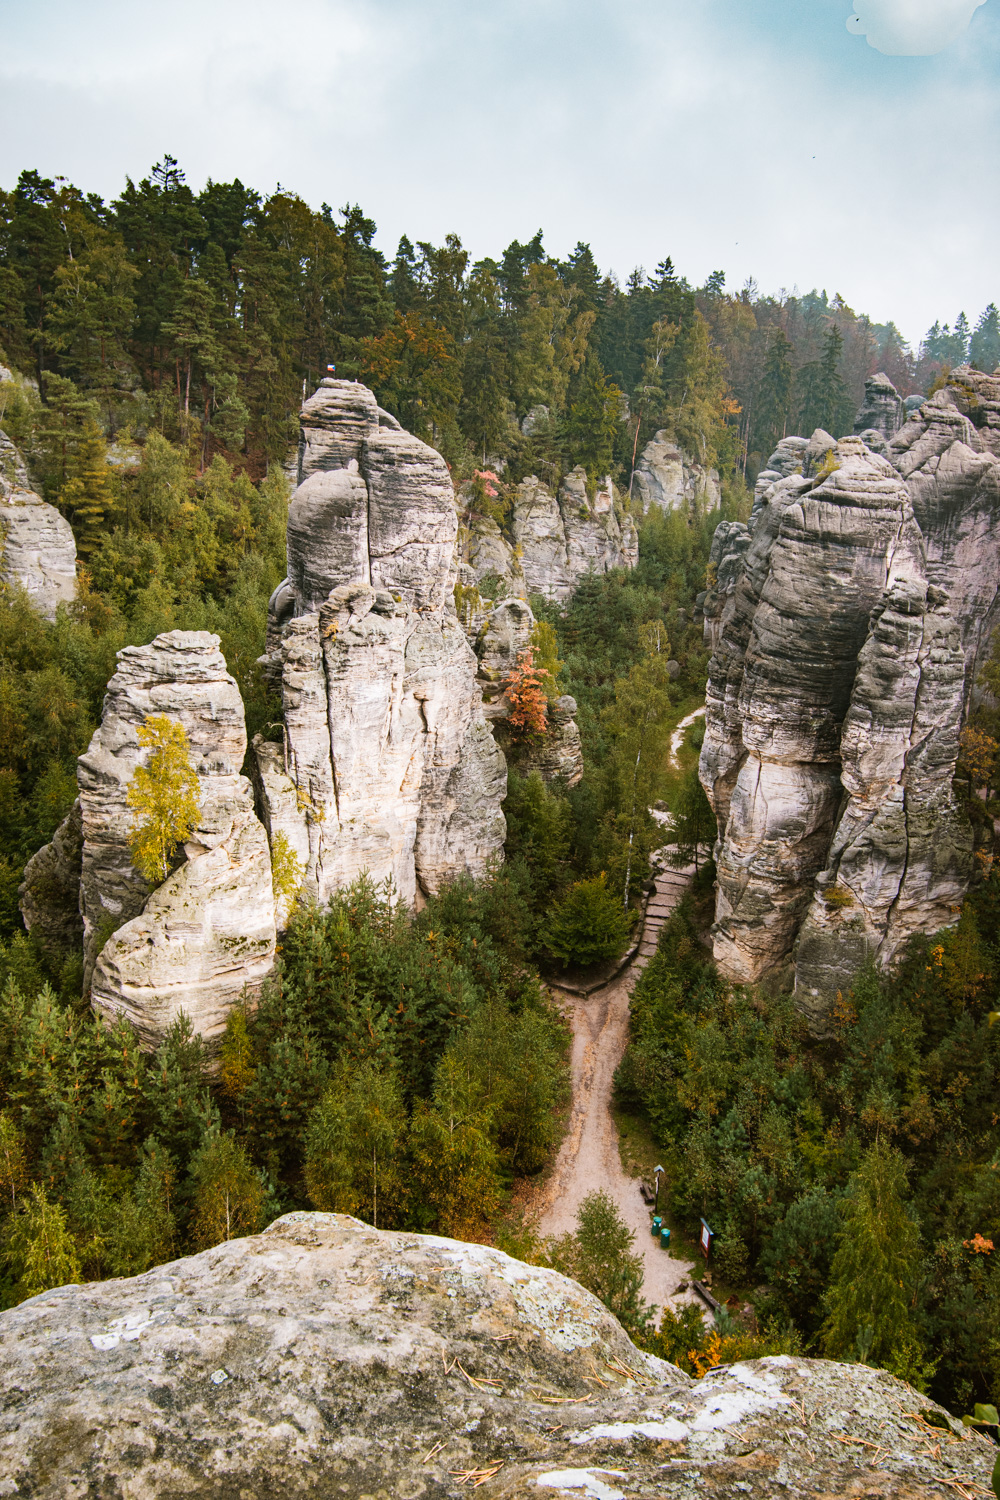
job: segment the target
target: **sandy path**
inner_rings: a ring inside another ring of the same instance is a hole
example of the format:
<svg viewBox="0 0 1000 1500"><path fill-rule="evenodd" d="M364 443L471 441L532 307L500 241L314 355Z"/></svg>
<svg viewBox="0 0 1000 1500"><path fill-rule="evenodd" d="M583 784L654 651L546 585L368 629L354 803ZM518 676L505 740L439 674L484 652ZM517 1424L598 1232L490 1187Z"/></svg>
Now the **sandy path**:
<svg viewBox="0 0 1000 1500"><path fill-rule="evenodd" d="M705 716L707 707L703 706L688 715L680 721L671 736L669 755L670 763L675 769L679 769L679 752L682 745L686 731L700 718Z"/></svg>
<svg viewBox="0 0 1000 1500"><path fill-rule="evenodd" d="M610 1112L614 1074L626 1047L630 992L655 946L660 927L681 898L693 875L693 866L685 870L667 870L656 878L656 890L650 901L639 956L626 973L586 999L556 992L572 1025L573 1040L571 1056L572 1110L568 1128L540 1206L539 1229L545 1235L558 1235L574 1229L577 1209L587 1194L601 1187L611 1196L636 1238L635 1247L644 1256L644 1299L660 1307L675 1294L678 1284L690 1278L692 1266L661 1249L650 1233L650 1212L640 1193L639 1180L626 1176L621 1164L617 1129Z"/></svg>

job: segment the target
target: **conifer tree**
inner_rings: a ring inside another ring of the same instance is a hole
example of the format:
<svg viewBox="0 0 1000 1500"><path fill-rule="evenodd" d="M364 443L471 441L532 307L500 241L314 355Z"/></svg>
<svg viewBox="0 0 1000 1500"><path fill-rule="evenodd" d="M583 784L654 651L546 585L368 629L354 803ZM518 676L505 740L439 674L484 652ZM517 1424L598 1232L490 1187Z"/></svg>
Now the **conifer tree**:
<svg viewBox="0 0 1000 1500"><path fill-rule="evenodd" d="M699 778L697 763L685 774L671 802L670 809L672 823L671 834L674 847L673 859L676 864L685 865L693 862L697 872L702 847L713 842L716 834L716 820Z"/></svg>
<svg viewBox="0 0 1000 1500"><path fill-rule="evenodd" d="M112 500L105 442L95 422L87 420L72 461L72 475L60 494L61 507L69 514L77 540L78 550L84 558L89 558L97 547Z"/></svg>
<svg viewBox="0 0 1000 1500"><path fill-rule="evenodd" d="M849 1188L842 1231L833 1260L827 1302L828 1317L823 1329L823 1351L829 1358L868 1363L900 1371L911 1369L920 1340L911 1313L921 1259L919 1228L905 1205L906 1173L901 1153L880 1140L868 1151Z"/></svg>
<svg viewBox="0 0 1000 1500"><path fill-rule="evenodd" d="M981 315L970 340L969 353L970 362L978 369L987 373L993 373L1000 364L1000 311L994 303L990 303Z"/></svg>
<svg viewBox="0 0 1000 1500"><path fill-rule="evenodd" d="M404 1179L402 1157L406 1120L397 1069L391 1059L371 1059L339 1071L311 1118L307 1144L306 1181L314 1204L330 1211L356 1213L377 1228L398 1218Z"/></svg>
<svg viewBox="0 0 1000 1500"><path fill-rule="evenodd" d="M49 1201L41 1184L35 1183L18 1211L9 1219L4 1232L4 1250L16 1280L18 1301L22 1301L55 1287L80 1282L82 1272L76 1246L68 1228L66 1210L59 1204Z"/></svg>
<svg viewBox="0 0 1000 1500"><path fill-rule="evenodd" d="M136 868L150 884L159 884L166 878L176 847L190 836L199 815L198 778L190 759L189 743L183 725L162 715L152 715L136 730L140 745L151 750L147 763L136 767L127 791L127 801L135 819L129 834L129 845Z"/></svg>
<svg viewBox="0 0 1000 1500"><path fill-rule="evenodd" d="M6 1111L0 1111L0 1203L4 1204L0 1212L15 1209L17 1196L23 1191L27 1181L24 1137L17 1127L11 1114Z"/></svg>
<svg viewBox="0 0 1000 1500"><path fill-rule="evenodd" d="M799 373L797 384L800 398L799 425L803 434L809 435L817 429L823 429L835 437L842 436L850 419L850 404L840 371L843 337L838 327L832 323L824 337L822 357L803 366Z"/></svg>

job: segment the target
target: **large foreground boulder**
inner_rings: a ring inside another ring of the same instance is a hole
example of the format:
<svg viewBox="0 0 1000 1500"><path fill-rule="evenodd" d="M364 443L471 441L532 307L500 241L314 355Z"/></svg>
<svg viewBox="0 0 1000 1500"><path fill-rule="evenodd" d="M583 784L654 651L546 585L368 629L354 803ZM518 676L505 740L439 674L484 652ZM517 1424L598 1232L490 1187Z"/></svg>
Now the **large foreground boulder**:
<svg viewBox="0 0 1000 1500"><path fill-rule="evenodd" d="M932 1405L889 1375L866 1368L783 1356L724 1368L698 1382L634 1347L614 1318L589 1293L556 1272L527 1266L494 1249L429 1236L379 1232L345 1216L294 1212L257 1237L234 1241L131 1279L58 1289L0 1315L0 1494L41 1500L187 1497L238 1500L307 1496L320 1500L461 1495L474 1486L504 1497L575 1496L620 1500L650 1496L862 1496L901 1499L987 1492L995 1448L934 1408L945 1427L929 1429L921 1415Z"/></svg>

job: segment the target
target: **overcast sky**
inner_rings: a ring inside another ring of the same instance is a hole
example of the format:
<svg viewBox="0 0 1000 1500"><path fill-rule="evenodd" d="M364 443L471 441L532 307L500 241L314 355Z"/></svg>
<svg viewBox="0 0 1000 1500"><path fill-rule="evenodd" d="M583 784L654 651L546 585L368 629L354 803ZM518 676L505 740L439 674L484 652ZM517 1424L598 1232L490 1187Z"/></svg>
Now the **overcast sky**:
<svg viewBox="0 0 1000 1500"><path fill-rule="evenodd" d="M265 192L280 183L315 204L357 202L379 223L378 244L391 256L400 233L437 242L454 230L477 258L543 228L548 252L564 256L580 238L590 242L600 265L624 278L636 263L651 268L667 254L695 285L719 267L735 289L752 275L764 290L824 288L880 321L893 317L911 339L964 309L971 319L1000 294L998 189L1000 0L857 0L749 0L296 0L172 0L169 5L117 0L0 0L0 185L10 187L25 166L110 197L168 151L178 157L193 186L237 176Z"/></svg>

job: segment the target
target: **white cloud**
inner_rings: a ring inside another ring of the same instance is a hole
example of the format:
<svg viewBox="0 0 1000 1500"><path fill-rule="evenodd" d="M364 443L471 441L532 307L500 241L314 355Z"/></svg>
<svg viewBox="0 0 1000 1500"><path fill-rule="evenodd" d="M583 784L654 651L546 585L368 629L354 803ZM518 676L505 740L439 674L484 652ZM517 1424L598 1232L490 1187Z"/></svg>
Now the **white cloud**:
<svg viewBox="0 0 1000 1500"><path fill-rule="evenodd" d="M959 37L970 26L973 15L986 0L856 0L856 10L847 21L848 31L866 37L870 46L889 56L927 56L939 53Z"/></svg>

